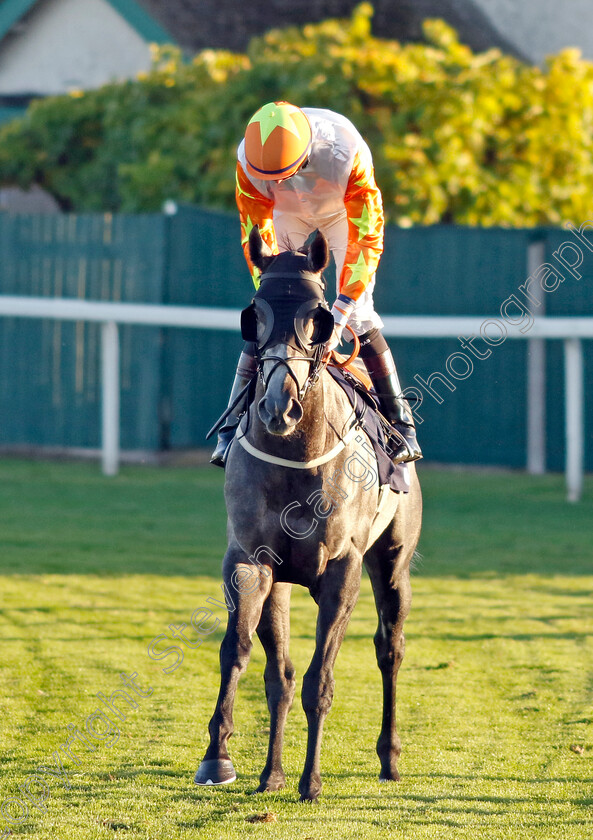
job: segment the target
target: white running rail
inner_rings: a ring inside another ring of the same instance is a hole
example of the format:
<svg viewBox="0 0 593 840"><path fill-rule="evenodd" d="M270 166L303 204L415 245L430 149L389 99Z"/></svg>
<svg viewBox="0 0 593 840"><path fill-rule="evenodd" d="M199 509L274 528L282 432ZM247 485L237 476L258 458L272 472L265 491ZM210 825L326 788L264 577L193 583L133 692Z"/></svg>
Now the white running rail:
<svg viewBox="0 0 593 840"><path fill-rule="evenodd" d="M0 296L0 316L95 322L102 323L102 470L107 475L114 475L118 472L120 415L119 324L128 324L238 331L241 311L232 309L92 301L61 298ZM527 333L508 326L508 339L536 340L555 339L564 341L565 374L566 468L567 497L571 501L578 501L582 495L584 468L584 384L583 339L593 339L593 317L542 317L534 319ZM480 334L480 330L487 322L500 321L500 317L456 316L383 316L386 337L409 338L453 338ZM543 406L540 390L528 382L528 414L530 418L529 428L543 428L543 417L537 422L537 406ZM528 440L528 453L534 449Z"/></svg>

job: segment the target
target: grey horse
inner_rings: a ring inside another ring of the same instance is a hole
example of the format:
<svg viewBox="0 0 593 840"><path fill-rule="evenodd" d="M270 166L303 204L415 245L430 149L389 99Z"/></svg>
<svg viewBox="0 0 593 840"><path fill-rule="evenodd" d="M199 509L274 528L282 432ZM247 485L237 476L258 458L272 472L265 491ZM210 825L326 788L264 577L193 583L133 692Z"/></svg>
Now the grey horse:
<svg viewBox="0 0 593 840"><path fill-rule="evenodd" d="M301 801L316 801L321 791L320 751L324 721L332 705L334 664L359 593L363 562L370 576L378 615L378 627L374 639L383 685L383 718L377 745L381 780L399 780L397 762L401 749L395 718L396 681L405 646L403 626L411 605L410 564L421 530L422 500L414 464L409 463L410 492L398 494L378 485L375 456L366 435L357 424L347 395L324 368L322 354L333 323L323 298L322 274L329 258L326 240L319 232L306 252L287 252L271 256L255 227L250 236L251 260L262 271L261 284L250 308L243 313L248 337L256 340L261 368L254 399L236 434L226 464L225 500L228 513L228 547L223 562L223 586L229 612L227 630L220 649L221 690L209 726L210 742L195 777L196 784L225 784L237 778L228 751L228 740L233 732L233 708L238 682L248 663L254 631L259 636L267 658L264 680L271 721L267 761L260 777L259 792L280 790L286 784L281 757L285 724L295 693L295 672L289 656L289 615L292 584L306 586L318 606L315 652L302 684L302 702L308 724L307 753L299 788Z"/></svg>

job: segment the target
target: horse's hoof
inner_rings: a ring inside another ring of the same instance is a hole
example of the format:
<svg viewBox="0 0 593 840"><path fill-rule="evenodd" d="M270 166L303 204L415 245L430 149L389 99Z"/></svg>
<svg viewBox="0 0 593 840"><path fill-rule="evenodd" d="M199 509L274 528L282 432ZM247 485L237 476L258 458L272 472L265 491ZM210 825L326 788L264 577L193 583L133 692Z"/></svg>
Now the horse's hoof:
<svg viewBox="0 0 593 840"><path fill-rule="evenodd" d="M269 778L260 780L260 784L256 790L256 793L279 791L285 788L286 782L284 774L271 774Z"/></svg>
<svg viewBox="0 0 593 840"><path fill-rule="evenodd" d="M389 774L385 774L381 773L379 777L379 782L381 783L396 782L400 782L400 777L398 771L394 771L393 773Z"/></svg>
<svg viewBox="0 0 593 840"><path fill-rule="evenodd" d="M215 759L211 760L203 760L200 765L195 775L194 782L198 785L217 785L228 784L236 780L236 774L232 762L227 759Z"/></svg>
<svg viewBox="0 0 593 840"><path fill-rule="evenodd" d="M321 793L322 786L320 780L317 784L311 783L307 785L303 784L299 786L300 801L305 802L316 803Z"/></svg>

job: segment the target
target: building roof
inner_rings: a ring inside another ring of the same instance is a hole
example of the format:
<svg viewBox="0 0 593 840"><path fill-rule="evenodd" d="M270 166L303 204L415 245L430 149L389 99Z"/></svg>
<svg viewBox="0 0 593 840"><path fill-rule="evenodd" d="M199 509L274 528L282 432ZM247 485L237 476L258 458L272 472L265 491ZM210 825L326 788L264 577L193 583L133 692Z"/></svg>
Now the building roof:
<svg viewBox="0 0 593 840"><path fill-rule="evenodd" d="M243 52L251 38L272 28L316 22L332 17L348 17L361 0L251 0L247 9L241 0L136 0L164 28L184 50L192 53L204 48L224 48ZM407 41L422 41L422 21L428 17L442 17L457 29L463 42L478 51L496 46L507 52L518 55L517 48L501 35L473 0L375 0L373 26L375 34L381 37Z"/></svg>
<svg viewBox="0 0 593 840"><path fill-rule="evenodd" d="M173 33L163 27L155 16L137 0L107 0L116 11L147 41L162 43L171 42ZM6 36L13 26L17 25L21 19L31 11L35 5L44 0L0 0L0 40Z"/></svg>
<svg viewBox="0 0 593 840"><path fill-rule="evenodd" d="M244 51L251 38L272 28L318 22L331 17L349 17L360 0L251 0L247 8L241 0L105 0L147 41L161 43L174 42L190 55L203 48L224 48L236 51ZM575 40L575 26L568 32L555 0L535 0L529 9L521 7L521 27L517 25L516 0L373 0L374 9L373 30L377 36L406 42L422 40L422 22L427 18L442 18L457 30L461 40L477 52L496 46L504 52L532 61L538 61L545 52L559 49L568 40ZM45 0L0 0L0 41L37 4ZM530 36L541 17L547 26L540 25L540 45L532 45ZM583 24L591 21L591 12L581 15ZM579 0L581 10L589 5L590 0ZM509 14L509 9L515 9L515 17ZM551 39L550 32L556 32L555 40Z"/></svg>

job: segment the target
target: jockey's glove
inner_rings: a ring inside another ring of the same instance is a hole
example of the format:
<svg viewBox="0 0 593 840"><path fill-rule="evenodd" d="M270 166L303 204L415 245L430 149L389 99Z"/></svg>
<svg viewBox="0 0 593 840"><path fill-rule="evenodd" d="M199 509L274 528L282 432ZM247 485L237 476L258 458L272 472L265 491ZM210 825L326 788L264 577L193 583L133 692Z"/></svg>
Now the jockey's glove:
<svg viewBox="0 0 593 840"><path fill-rule="evenodd" d="M331 312L334 318L334 328L332 336L327 343L326 347L328 352L334 349L338 346L341 341L343 331L355 306L355 301L341 293L337 298L332 307Z"/></svg>

